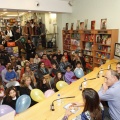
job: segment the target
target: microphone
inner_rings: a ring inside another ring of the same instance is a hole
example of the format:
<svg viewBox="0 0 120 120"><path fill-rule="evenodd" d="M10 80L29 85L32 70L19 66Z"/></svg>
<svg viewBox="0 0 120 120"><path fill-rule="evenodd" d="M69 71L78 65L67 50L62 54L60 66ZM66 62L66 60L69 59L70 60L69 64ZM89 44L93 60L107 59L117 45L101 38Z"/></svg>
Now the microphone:
<svg viewBox="0 0 120 120"><path fill-rule="evenodd" d="M57 99L54 100L50 106L50 110L52 111L56 110L54 108L54 102L58 100L64 99L75 98L75 96L71 96L69 97L65 97Z"/></svg>
<svg viewBox="0 0 120 120"><path fill-rule="evenodd" d="M82 90L82 84L87 81L97 79L95 78L88 79L84 78L84 80L79 87L80 90Z"/></svg>
<svg viewBox="0 0 120 120"><path fill-rule="evenodd" d="M97 78L100 78L100 72L103 72L105 70L111 70L109 69L104 69L100 68L102 69L97 73Z"/></svg>

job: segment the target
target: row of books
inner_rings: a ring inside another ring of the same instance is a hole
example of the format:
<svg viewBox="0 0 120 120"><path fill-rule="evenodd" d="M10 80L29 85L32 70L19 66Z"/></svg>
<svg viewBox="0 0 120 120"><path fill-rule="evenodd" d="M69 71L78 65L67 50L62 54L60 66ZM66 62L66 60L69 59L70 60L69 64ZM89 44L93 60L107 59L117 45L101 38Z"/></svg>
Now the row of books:
<svg viewBox="0 0 120 120"><path fill-rule="evenodd" d="M110 59L110 54L109 53L97 52L96 53L96 57L98 57L104 59Z"/></svg>
<svg viewBox="0 0 120 120"><path fill-rule="evenodd" d="M110 52L111 51L111 47L106 46L98 45L98 50L105 51L106 52Z"/></svg>

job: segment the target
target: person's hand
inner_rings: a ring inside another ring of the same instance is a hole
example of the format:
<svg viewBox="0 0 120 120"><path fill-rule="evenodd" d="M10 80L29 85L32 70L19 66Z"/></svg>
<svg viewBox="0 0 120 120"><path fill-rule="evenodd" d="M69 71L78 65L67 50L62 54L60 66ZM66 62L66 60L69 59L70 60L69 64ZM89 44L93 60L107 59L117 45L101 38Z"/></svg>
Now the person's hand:
<svg viewBox="0 0 120 120"><path fill-rule="evenodd" d="M75 106L73 107L83 107L84 105L84 103L79 103L75 102L77 103L71 103Z"/></svg>
<svg viewBox="0 0 120 120"><path fill-rule="evenodd" d="M68 109L67 111L66 109L65 116L67 116L68 117L73 114L70 110L72 109Z"/></svg>
<svg viewBox="0 0 120 120"><path fill-rule="evenodd" d="M106 83L103 83L103 92L106 92L108 89L108 87Z"/></svg>

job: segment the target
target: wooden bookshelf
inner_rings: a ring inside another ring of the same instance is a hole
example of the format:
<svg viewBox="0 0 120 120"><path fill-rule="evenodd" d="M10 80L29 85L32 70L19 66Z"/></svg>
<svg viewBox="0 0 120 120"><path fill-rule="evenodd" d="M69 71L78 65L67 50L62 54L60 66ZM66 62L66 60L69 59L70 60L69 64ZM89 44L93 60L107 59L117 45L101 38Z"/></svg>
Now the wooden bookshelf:
<svg viewBox="0 0 120 120"><path fill-rule="evenodd" d="M118 42L118 29L108 29L106 30L74 30L67 30L69 31L64 30L62 31L63 35L63 50L66 51L70 51L68 52L72 53L72 51L76 51L77 49L81 51L82 52L85 59L86 63L90 64L92 67L89 68L87 65L87 69L88 69L92 70L94 67L98 67L106 62L106 60L111 59L114 57L114 51L115 43ZM79 41L79 45L75 47L72 48L74 42L72 42L72 40L76 40ZM69 42L67 43L65 42L67 38L67 41L69 38ZM74 34L78 34L79 37L75 37L76 35ZM68 46L69 49L66 49L68 44L69 48ZM69 37L66 36L70 35L69 36Z"/></svg>

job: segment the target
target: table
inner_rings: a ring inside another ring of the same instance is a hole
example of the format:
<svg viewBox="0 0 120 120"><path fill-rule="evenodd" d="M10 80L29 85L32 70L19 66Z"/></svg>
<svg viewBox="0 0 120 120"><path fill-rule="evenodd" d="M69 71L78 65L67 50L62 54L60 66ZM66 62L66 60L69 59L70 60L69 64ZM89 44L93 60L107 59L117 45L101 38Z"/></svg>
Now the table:
<svg viewBox="0 0 120 120"><path fill-rule="evenodd" d="M24 112L15 116L15 120L61 120L63 117L65 113L65 109L63 107L67 104L73 102L83 102L82 99L82 94L81 96L82 91L79 90L79 85L80 87L81 83L84 79L84 78L88 79L93 78L97 76L97 74L101 68L106 69L109 67L107 66L111 64L111 63L118 62L118 60L112 59L105 64L98 68L97 68L90 73L86 75L82 78L80 79L56 93L52 96L37 104L30 108ZM87 87L92 88L93 88L97 91L99 90L104 81L104 80L103 76L102 78L98 78L94 80L90 81L87 81ZM76 97L74 98L66 99L62 100L62 102L60 106L57 105L57 102L54 103L55 107L55 111L50 111L50 106L53 100L57 99L57 95L60 94L61 97L74 96ZM80 109L77 113L70 116L69 120L72 120L70 119L74 118L82 112L83 108L80 108ZM112 64L111 66L112 69L116 69L116 64Z"/></svg>

